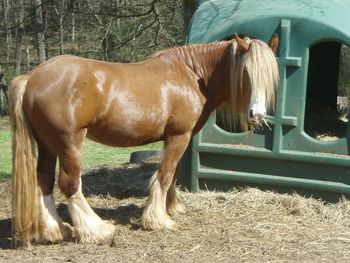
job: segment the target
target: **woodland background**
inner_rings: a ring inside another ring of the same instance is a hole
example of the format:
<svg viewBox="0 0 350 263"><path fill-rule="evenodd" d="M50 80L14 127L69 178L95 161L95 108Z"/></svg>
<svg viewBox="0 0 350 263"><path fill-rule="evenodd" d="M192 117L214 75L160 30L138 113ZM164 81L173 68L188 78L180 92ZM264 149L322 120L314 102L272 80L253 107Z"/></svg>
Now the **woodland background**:
<svg viewBox="0 0 350 263"><path fill-rule="evenodd" d="M196 6L196 0L0 0L0 115L8 115L7 104L7 96L8 82L15 76L28 71L40 63L54 56L62 54L68 54L108 61L129 62L142 60L159 50L184 44L188 27ZM350 49L343 44L341 51L338 81L338 95L343 97L345 111L348 112L348 103L350 95Z"/></svg>
<svg viewBox="0 0 350 263"><path fill-rule="evenodd" d="M195 9L195 0L61 0L0 0L0 86L4 88L6 84L12 77L28 71L38 64L54 56L61 54L68 54L108 61L128 62L141 60L158 50L184 44L188 24ZM7 99L3 91L0 95L0 106L6 104ZM2 109L0 115L6 114L6 110Z"/></svg>

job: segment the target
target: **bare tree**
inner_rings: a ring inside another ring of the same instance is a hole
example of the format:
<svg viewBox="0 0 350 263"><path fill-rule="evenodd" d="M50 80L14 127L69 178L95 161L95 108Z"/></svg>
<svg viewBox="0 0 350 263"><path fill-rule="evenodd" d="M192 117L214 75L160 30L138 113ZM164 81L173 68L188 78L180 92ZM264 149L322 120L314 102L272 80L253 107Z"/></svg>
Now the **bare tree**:
<svg viewBox="0 0 350 263"><path fill-rule="evenodd" d="M26 51L25 49L26 53L26 58L27 62L26 71L29 71L30 69L30 65L31 61L30 56L30 49L29 45L26 45Z"/></svg>
<svg viewBox="0 0 350 263"><path fill-rule="evenodd" d="M16 0L16 11L17 9L16 16L16 42L15 61L15 72L18 76L20 74L21 66L21 58L22 44L22 40L24 32L24 9L23 0Z"/></svg>
<svg viewBox="0 0 350 263"><path fill-rule="evenodd" d="M72 33L71 37L73 44L75 41L76 30L75 19L76 21L75 12L75 0L68 0L67 7L68 5L68 12L72 13L71 14L71 24L72 28L71 35Z"/></svg>
<svg viewBox="0 0 350 263"><path fill-rule="evenodd" d="M196 9L197 3L196 5L196 0L183 0L183 12L184 16L185 28L189 28L188 27L190 24L191 19Z"/></svg>
<svg viewBox="0 0 350 263"><path fill-rule="evenodd" d="M172 1L152 0L23 0L0 0L0 59L2 63L4 74L8 79L15 74L18 75L22 72L29 71L31 67L47 59L49 53L53 55L68 53L91 58L123 62L138 61L161 49L183 44L184 40L184 25L188 25L189 20L195 7L195 0L178 0ZM6 104L6 98L2 90L0 104Z"/></svg>
<svg viewBox="0 0 350 263"><path fill-rule="evenodd" d="M65 2L66 2L65 0L61 0L60 3L60 9L59 14L60 18L59 22L60 24L60 53L61 55L64 54L64 28L63 24L64 20Z"/></svg>
<svg viewBox="0 0 350 263"><path fill-rule="evenodd" d="M12 62L17 74L47 59L49 52L53 55L68 53L91 58L123 62L140 60L160 49L182 44L184 39L184 27L188 22L195 5L195 0L178 0L172 1L152 0L30 0L0 0L0 9L2 19L0 23L0 47L0 59L5 67L7 60L11 64L6 67L6 74L12 75L11 68ZM184 12L188 14L185 22ZM11 43L11 31L14 36ZM24 62L26 53L28 59Z"/></svg>
<svg viewBox="0 0 350 263"><path fill-rule="evenodd" d="M6 65L8 66L10 62L10 50L12 42L12 38L10 26L9 17L10 9L11 5L11 1L9 0L3 0L4 16L4 22L6 34Z"/></svg>
<svg viewBox="0 0 350 263"><path fill-rule="evenodd" d="M44 38L44 33L45 27L43 21L43 12L42 14L43 6L43 1L41 0L32 0L33 8L34 23L35 33L36 48L37 50L39 62L44 62L46 59L45 45Z"/></svg>
<svg viewBox="0 0 350 263"><path fill-rule="evenodd" d="M0 116L3 116L8 114L8 96L7 94L8 90L8 86L6 78L2 69L0 65Z"/></svg>

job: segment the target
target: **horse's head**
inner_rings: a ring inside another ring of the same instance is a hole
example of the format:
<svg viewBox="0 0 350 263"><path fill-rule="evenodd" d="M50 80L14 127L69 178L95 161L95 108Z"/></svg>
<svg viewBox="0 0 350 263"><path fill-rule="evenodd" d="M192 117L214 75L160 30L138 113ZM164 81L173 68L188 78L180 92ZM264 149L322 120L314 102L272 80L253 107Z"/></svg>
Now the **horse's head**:
<svg viewBox="0 0 350 263"><path fill-rule="evenodd" d="M279 77L277 61L276 62L275 54L278 44L278 36L276 33L268 44L267 44L260 40L245 38L243 39L236 35L235 36L238 51L241 55L241 61L237 64L237 68L239 76L239 86L243 101L242 105L248 106L247 113L249 123L256 125L265 118L268 106L274 106L275 91Z"/></svg>

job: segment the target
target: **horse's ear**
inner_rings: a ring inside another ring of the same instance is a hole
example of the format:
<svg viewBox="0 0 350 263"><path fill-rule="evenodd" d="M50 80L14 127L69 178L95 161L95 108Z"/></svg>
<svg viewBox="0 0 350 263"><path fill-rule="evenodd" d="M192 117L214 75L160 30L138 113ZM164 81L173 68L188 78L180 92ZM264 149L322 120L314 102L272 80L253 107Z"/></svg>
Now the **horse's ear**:
<svg viewBox="0 0 350 263"><path fill-rule="evenodd" d="M250 45L243 39L239 37L237 33L234 36L234 38L236 41L240 49L241 48L244 52L245 50L245 52L249 50Z"/></svg>
<svg viewBox="0 0 350 263"><path fill-rule="evenodd" d="M278 48L279 42L279 37L277 33L276 32L270 40L268 44L271 49L272 50L275 55L276 53Z"/></svg>

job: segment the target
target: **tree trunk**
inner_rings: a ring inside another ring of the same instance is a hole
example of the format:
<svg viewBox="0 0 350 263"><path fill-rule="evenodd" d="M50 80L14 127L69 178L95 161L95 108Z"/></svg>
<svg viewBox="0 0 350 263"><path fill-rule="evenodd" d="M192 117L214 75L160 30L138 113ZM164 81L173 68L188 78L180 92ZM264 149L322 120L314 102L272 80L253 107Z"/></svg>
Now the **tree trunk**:
<svg viewBox="0 0 350 263"><path fill-rule="evenodd" d="M183 0L183 8L185 24L185 29L188 29L189 26L193 15L196 10L197 7L196 0Z"/></svg>
<svg viewBox="0 0 350 263"><path fill-rule="evenodd" d="M21 65L21 59L22 43L22 39L24 32L24 9L23 0L16 0L16 7L17 11L16 13L17 17L16 18L16 25L17 23L16 30L16 42L15 61L15 71L16 75L20 75Z"/></svg>
<svg viewBox="0 0 350 263"><path fill-rule="evenodd" d="M8 114L8 96L7 91L8 93L8 87L6 79L3 71L0 65L0 116L3 116Z"/></svg>
<svg viewBox="0 0 350 263"><path fill-rule="evenodd" d="M4 7L4 21L6 33L6 66L7 68L10 62L10 48L12 43L12 39L11 30L9 24L10 24L9 20L10 4L10 0L5 0L3 1Z"/></svg>
<svg viewBox="0 0 350 263"><path fill-rule="evenodd" d="M60 53L61 55L64 54L64 29L63 25L64 19L64 14L65 0L61 0L60 7L60 38Z"/></svg>
<svg viewBox="0 0 350 263"><path fill-rule="evenodd" d="M27 44L26 48L26 52L27 62L27 69L25 70L30 71L30 48Z"/></svg>
<svg viewBox="0 0 350 263"><path fill-rule="evenodd" d="M76 31L75 26L75 1L73 0L69 0L68 4L72 17L71 16L72 20L72 41L74 44L75 40L75 29Z"/></svg>
<svg viewBox="0 0 350 263"><path fill-rule="evenodd" d="M42 5L43 1L41 0L33 0L34 16L34 23L35 33L36 47L38 55L38 58L40 63L45 61L46 59L45 45L44 38L44 31L45 27L44 27L42 11Z"/></svg>

